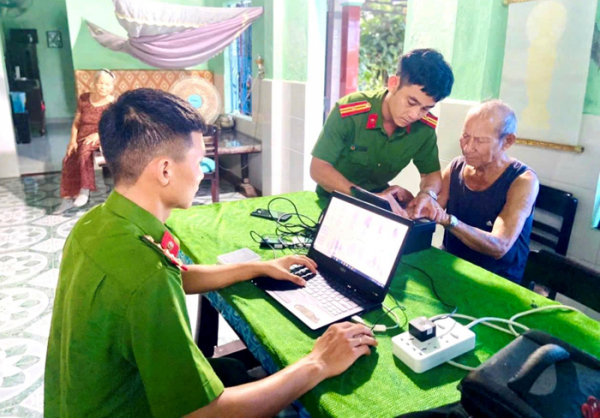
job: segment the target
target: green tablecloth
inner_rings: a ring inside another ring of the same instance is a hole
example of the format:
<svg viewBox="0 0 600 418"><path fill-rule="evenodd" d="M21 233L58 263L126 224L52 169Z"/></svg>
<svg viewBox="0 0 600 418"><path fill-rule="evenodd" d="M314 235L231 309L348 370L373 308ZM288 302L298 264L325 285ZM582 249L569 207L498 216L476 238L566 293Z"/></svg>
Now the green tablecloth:
<svg viewBox="0 0 600 418"><path fill-rule="evenodd" d="M323 382L299 400L313 416L363 417L368 416L394 416L411 411L424 410L456 401L461 397L456 386L467 373L445 364L422 374L416 374L392 355L391 338L401 332L396 328L378 336L379 345L370 356L361 358L344 374ZM479 317L492 316L506 318L534 307L555 303L454 256L433 248L403 257L403 262L417 266L427 272L434 279L436 289L443 300L458 306L458 313ZM272 196L205 206L197 206L185 211L175 211L167 222L182 242L184 251L197 263L214 264L218 255L247 247L269 259L273 257L272 250L260 250L249 234L252 229L260 234L274 233L275 222L248 216L253 209L266 207ZM319 333L310 330L251 283L241 283L218 292L247 323L278 366L285 367L309 353ZM600 358L600 323L580 313L551 311L523 318L521 322L527 326L548 332ZM416 269L401 263L389 291L405 309L409 319L424 315L431 316L449 311L434 297L429 279ZM474 328L477 338L476 349L455 360L474 367L484 361L513 339L508 335L481 325ZM296 203L300 212L317 220L322 207L314 192L302 192L284 195ZM366 321L374 321L383 313L381 309L363 316ZM291 206L277 201L272 210L291 211ZM390 307L394 305L389 295L384 304Z"/></svg>

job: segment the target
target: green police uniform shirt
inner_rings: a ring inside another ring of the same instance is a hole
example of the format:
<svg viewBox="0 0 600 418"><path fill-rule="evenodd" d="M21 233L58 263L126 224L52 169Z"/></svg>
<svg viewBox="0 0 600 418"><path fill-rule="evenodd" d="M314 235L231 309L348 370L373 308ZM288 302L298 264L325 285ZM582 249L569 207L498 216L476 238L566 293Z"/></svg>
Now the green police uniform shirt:
<svg viewBox="0 0 600 418"><path fill-rule="evenodd" d="M147 234L160 243L166 228L157 218L114 190L105 203L93 209L77 222L65 244L55 300L46 361L45 384L45 417L180 417L206 405L221 394L224 387L194 342L191 333L180 271L158 250L140 239Z"/></svg>
<svg viewBox="0 0 600 418"><path fill-rule="evenodd" d="M440 170L435 129L437 118L430 114L406 128L398 128L389 137L383 126L382 104L387 91L387 89L375 91L357 92L340 99L330 113L312 152L313 156L329 163L349 181L367 190L379 192L388 187L388 182L397 176L412 160L421 174L428 174ZM318 185L317 193L322 196L330 195Z"/></svg>

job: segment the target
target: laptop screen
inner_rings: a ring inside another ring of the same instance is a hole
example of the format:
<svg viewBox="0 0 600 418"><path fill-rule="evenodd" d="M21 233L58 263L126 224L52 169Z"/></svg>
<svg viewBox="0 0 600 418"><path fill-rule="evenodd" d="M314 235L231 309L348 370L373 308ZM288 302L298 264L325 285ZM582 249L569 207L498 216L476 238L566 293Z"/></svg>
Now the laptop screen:
<svg viewBox="0 0 600 418"><path fill-rule="evenodd" d="M332 197L318 234L313 245L313 249L363 277L381 287L385 287L396 259L409 229L408 226L338 198Z"/></svg>

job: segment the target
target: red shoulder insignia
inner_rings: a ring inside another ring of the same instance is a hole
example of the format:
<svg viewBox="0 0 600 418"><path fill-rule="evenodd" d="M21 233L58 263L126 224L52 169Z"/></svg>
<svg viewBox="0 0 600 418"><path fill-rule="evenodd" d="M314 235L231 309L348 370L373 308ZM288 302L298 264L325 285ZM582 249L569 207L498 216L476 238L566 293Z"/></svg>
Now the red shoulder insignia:
<svg viewBox="0 0 600 418"><path fill-rule="evenodd" d="M427 115L421 119L419 120L423 123L429 126L434 129L436 129L438 121L438 117L437 117L430 113L427 113Z"/></svg>
<svg viewBox="0 0 600 418"><path fill-rule="evenodd" d="M367 101L360 101L362 102L348 103L350 104L339 105L339 108L342 119L343 118L350 116L367 112L371 109L371 104Z"/></svg>
<svg viewBox="0 0 600 418"><path fill-rule="evenodd" d="M179 270L186 271L188 270L187 266L173 254L179 247L176 241L172 235L165 231L165 235L162 240L162 245L154 241L151 235L147 235L140 237L144 242L166 257L170 263L176 266ZM167 247L163 247L164 244Z"/></svg>

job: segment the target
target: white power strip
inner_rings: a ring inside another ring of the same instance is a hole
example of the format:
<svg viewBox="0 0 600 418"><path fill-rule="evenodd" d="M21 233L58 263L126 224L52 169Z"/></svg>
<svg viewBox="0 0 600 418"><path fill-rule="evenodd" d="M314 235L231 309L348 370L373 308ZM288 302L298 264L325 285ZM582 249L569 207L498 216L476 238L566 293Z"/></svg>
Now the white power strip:
<svg viewBox="0 0 600 418"><path fill-rule="evenodd" d="M405 332L392 338L393 353L397 357L410 368L417 373L422 373L435 367L475 348L475 334L469 329L449 317L435 322L437 328L436 332L437 336L426 341L422 342L412 336L409 332Z"/></svg>

